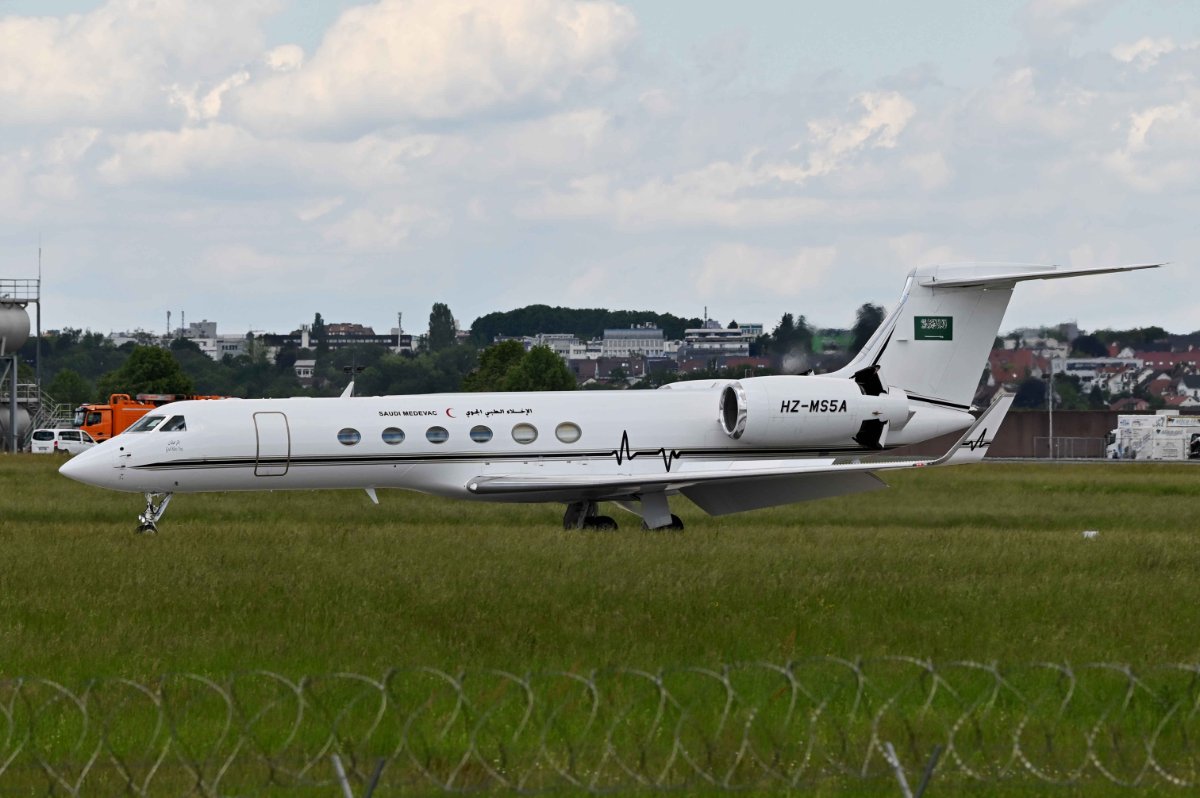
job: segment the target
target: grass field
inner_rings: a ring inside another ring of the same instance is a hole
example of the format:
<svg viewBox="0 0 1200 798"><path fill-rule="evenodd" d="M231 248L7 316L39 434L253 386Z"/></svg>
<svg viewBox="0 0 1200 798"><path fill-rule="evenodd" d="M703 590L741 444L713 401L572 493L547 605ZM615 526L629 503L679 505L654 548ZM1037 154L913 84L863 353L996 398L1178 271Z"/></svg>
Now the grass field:
<svg viewBox="0 0 1200 798"><path fill-rule="evenodd" d="M683 534L644 533L632 515L617 533L562 532L556 505L506 506L457 502L400 492L384 492L377 507L359 492L178 495L156 537L133 534L140 497L81 486L55 474L59 460L42 456L0 457L0 672L69 679L111 674L139 678L168 671L219 673L260 667L291 674L352 670L374 672L399 664L536 669L628 665L643 667L826 655L910 655L935 659L1117 661L1144 664L1200 660L1200 468L1152 464L1062 465L992 464L893 475L891 490L715 519L675 499L688 528Z"/></svg>
<svg viewBox="0 0 1200 798"><path fill-rule="evenodd" d="M579 672L616 666L652 669L762 660L777 663L821 656L996 661L1017 666L1037 661L1124 662L1142 668L1200 660L1200 553L1195 539L1200 509L1200 468L1151 464L994 464L893 474L891 490L712 520L679 498L674 507L689 526L684 533L643 533L635 517L618 512L621 532L563 532L559 506L508 506L465 503L387 491L376 507L360 492L178 495L155 537L133 534L141 497L87 488L56 475L57 457L0 456L0 678L38 676L77 686L96 676L147 681L166 673L227 674L262 669L293 676L348 671L378 676L394 666L426 665L448 671ZM1088 747L1063 749L1061 740L1082 740L1111 696L1077 701L1052 754L1055 768L1086 760ZM939 731L897 721L897 740L914 733L906 761L919 765ZM1045 783L957 783L979 795L1042 795ZM894 791L885 779L821 781L821 794ZM1000 751L1022 708L995 709ZM15 781L44 794L45 775L31 759ZM1132 713L1121 733L1152 731L1159 715ZM1136 775L1139 737L1110 757ZM482 679L484 691L504 705L515 694ZM680 695L699 695L712 687L680 682ZM780 694L767 691L762 706L776 708ZM1186 747L1176 759L1200 768ZM517 720L519 705L495 715ZM74 721L62 717L63 740Z"/></svg>

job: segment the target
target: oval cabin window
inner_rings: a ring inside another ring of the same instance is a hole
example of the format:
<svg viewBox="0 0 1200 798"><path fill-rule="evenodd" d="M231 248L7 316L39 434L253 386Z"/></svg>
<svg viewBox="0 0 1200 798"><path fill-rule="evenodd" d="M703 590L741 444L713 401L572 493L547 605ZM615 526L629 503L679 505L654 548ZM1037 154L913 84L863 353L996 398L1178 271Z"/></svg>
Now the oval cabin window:
<svg viewBox="0 0 1200 798"><path fill-rule="evenodd" d="M405 440L405 434L400 428L390 427L383 430L381 437L386 444L393 445L397 445L401 443Z"/></svg>
<svg viewBox="0 0 1200 798"><path fill-rule="evenodd" d="M344 428L338 432L337 437L338 441L344 445L351 446L357 444L361 439L361 434L356 430L352 428Z"/></svg>
<svg viewBox="0 0 1200 798"><path fill-rule="evenodd" d="M439 444L446 442L449 437L449 432L444 428L439 426L435 426L428 429L426 433L427 440L432 443Z"/></svg>
<svg viewBox="0 0 1200 798"><path fill-rule="evenodd" d="M581 430L579 426L571 422L565 422L560 424L556 427L555 434L559 441L570 444L578 441L581 436Z"/></svg>
<svg viewBox="0 0 1200 798"><path fill-rule="evenodd" d="M521 423L514 426L512 430L512 436L514 441L520 444L529 444L537 440L538 434L537 430L533 425L526 423Z"/></svg>
<svg viewBox="0 0 1200 798"><path fill-rule="evenodd" d="M486 426L480 425L472 428L469 433L472 441L480 444L489 442L493 436L492 430Z"/></svg>

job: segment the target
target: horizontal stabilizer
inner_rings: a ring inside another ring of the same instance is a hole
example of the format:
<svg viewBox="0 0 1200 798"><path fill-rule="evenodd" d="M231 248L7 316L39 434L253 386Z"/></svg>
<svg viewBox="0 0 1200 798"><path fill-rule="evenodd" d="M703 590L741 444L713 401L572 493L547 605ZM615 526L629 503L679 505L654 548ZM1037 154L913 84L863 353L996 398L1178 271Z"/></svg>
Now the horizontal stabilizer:
<svg viewBox="0 0 1200 798"><path fill-rule="evenodd" d="M955 465L982 461L986 454L1000 428L1015 398L1013 394L999 393L969 431L970 434L960 441L956 449L951 454L947 464Z"/></svg>
<svg viewBox="0 0 1200 798"><path fill-rule="evenodd" d="M1031 280L1052 279L1104 274L1156 268L1167 264L1161 263L1124 265L1113 267L1074 269L1051 265L991 263L972 263L939 265L918 272L918 284L927 287L966 287L1011 286L1018 282Z"/></svg>

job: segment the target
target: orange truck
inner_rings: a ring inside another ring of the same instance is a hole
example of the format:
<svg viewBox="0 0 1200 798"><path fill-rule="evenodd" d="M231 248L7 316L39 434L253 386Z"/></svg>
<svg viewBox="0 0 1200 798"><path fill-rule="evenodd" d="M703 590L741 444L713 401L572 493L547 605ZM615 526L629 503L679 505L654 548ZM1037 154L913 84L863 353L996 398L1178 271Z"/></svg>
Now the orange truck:
<svg viewBox="0 0 1200 798"><path fill-rule="evenodd" d="M74 415L74 426L86 432L98 443L119 434L143 416L155 408L171 402L185 400L222 399L228 397L218 396L169 394L138 394L134 399L126 394L112 394L107 404L85 404L78 407Z"/></svg>

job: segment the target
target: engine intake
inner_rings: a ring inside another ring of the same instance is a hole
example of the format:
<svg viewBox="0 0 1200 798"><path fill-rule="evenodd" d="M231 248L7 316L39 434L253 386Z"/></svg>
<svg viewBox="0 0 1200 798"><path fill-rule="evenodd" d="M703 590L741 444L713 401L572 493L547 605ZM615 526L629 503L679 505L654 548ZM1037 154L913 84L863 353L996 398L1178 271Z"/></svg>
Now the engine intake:
<svg viewBox="0 0 1200 798"><path fill-rule="evenodd" d="M728 383L720 392L718 420L724 433L731 438L752 445L774 448L817 447L834 449L847 447L884 448L889 431L904 427L910 416L907 396L902 390L885 388L874 369L868 369L851 379L814 376L783 376L759 377Z"/></svg>
<svg viewBox="0 0 1200 798"><path fill-rule="evenodd" d="M740 439L745 431L748 413L746 393L740 384L735 382L725 387L721 394L719 410L719 419L722 427L728 436L735 440Z"/></svg>

